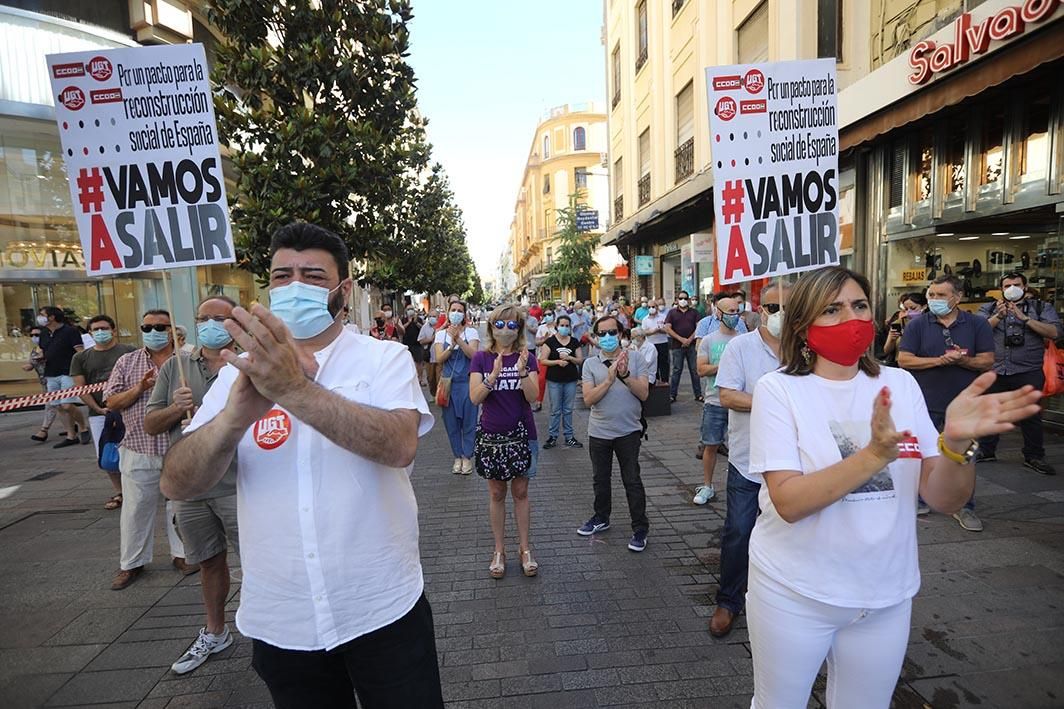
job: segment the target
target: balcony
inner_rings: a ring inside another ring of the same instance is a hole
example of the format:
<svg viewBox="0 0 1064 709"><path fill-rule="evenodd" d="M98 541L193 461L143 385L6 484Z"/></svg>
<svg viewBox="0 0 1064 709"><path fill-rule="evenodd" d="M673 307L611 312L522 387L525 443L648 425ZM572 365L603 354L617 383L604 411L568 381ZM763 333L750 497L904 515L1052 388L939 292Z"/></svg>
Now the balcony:
<svg viewBox="0 0 1064 709"><path fill-rule="evenodd" d="M618 223L622 221L624 216L624 204L623 195L618 195L614 201L614 223Z"/></svg>
<svg viewBox="0 0 1064 709"><path fill-rule="evenodd" d="M637 184L638 188L638 205L641 207L649 203L651 196L651 176L649 172L640 178Z"/></svg>
<svg viewBox="0 0 1064 709"><path fill-rule="evenodd" d="M648 57L648 50L647 46L643 46L640 50L635 63L635 71L637 74L647 61Z"/></svg>
<svg viewBox="0 0 1064 709"><path fill-rule="evenodd" d="M693 174L694 170L694 137L690 138L677 148L674 153L675 175L675 182L678 183Z"/></svg>

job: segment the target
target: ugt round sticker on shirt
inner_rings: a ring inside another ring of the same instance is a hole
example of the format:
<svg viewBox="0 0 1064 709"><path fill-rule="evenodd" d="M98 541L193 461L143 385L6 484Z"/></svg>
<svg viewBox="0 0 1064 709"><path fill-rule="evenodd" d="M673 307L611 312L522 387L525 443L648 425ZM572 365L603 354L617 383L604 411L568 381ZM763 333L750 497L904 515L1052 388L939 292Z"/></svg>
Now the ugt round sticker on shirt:
<svg viewBox="0 0 1064 709"><path fill-rule="evenodd" d="M256 444L264 450L273 450L282 445L288 438L291 432L290 418L286 412L276 408L271 410L254 424L253 433Z"/></svg>

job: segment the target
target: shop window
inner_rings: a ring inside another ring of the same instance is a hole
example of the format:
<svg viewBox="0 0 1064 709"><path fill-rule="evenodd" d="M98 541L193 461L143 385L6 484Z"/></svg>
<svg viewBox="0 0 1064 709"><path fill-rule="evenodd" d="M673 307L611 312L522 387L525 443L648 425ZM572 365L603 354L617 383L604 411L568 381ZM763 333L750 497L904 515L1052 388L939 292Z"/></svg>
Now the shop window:
<svg viewBox="0 0 1064 709"><path fill-rule="evenodd" d="M981 158L980 185L990 185L997 182L1002 176L1004 157L1004 136L1005 114L1003 108L989 108L984 114L984 123L981 138Z"/></svg>
<svg viewBox="0 0 1064 709"><path fill-rule="evenodd" d="M923 133L918 144L918 159L916 179L916 202L923 202L930 199L933 185L933 140L930 133Z"/></svg>
<svg viewBox="0 0 1064 709"><path fill-rule="evenodd" d="M963 197L966 181L965 149L967 132L967 122L963 119L956 119L947 123L947 133L945 137L945 153L944 157L945 185L947 193L952 197Z"/></svg>
<svg viewBox="0 0 1064 709"><path fill-rule="evenodd" d="M904 141L896 141L893 146L890 157L889 174L889 193L888 202L890 208L901 208L904 202L906 145Z"/></svg>
<svg viewBox="0 0 1064 709"><path fill-rule="evenodd" d="M1047 173L1049 150L1049 142L1048 137L1050 117L1050 97L1046 95L1039 95L1027 104L1027 111L1023 141L1021 146L1022 156L1020 161L1022 182L1041 180L1045 178Z"/></svg>

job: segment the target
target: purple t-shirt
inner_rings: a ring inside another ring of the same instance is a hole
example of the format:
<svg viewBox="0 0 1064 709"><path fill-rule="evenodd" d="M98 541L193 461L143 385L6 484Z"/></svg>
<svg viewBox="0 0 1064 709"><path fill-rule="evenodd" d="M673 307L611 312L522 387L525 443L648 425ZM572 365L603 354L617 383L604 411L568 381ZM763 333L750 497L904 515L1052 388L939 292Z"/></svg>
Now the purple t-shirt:
<svg viewBox="0 0 1064 709"><path fill-rule="evenodd" d="M538 440L533 413L521 390L517 364L520 354L514 353L504 356L502 369L493 390L482 403L480 424L484 431L491 433L508 433L514 430L519 420L523 420L531 440ZM491 373L494 365L496 353L482 350L475 353L470 366L470 373L476 372L486 377ZM538 364L534 355L528 356L528 372L538 372Z"/></svg>

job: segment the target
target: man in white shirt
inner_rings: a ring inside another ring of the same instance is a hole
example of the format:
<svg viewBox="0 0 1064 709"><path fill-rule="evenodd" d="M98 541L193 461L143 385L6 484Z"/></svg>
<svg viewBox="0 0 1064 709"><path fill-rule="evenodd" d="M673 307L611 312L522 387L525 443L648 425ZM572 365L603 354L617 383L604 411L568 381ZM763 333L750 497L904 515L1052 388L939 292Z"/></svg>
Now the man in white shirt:
<svg viewBox="0 0 1064 709"><path fill-rule="evenodd" d="M218 483L235 454L243 581L236 623L241 633L253 639L253 666L267 685L278 709L313 706L344 707L382 707L443 707L431 611L426 598L418 545L417 505L409 478L418 440L434 423L417 381L414 364L402 344L357 336L344 330L338 316L351 288L348 251L338 236L313 225L297 223L278 229L271 244L270 308L234 309L224 326L245 355L223 351L226 362L181 441L174 445L165 459L161 487L169 499L192 499Z"/></svg>
<svg viewBox="0 0 1064 709"><path fill-rule="evenodd" d="M721 562L720 585L716 598L718 606L710 620L709 629L712 636L723 637L730 632L734 619L743 609L747 583L750 536L757 518L760 486L749 474L750 440L750 415L753 390L761 377L779 368L779 337L783 320L780 304L780 287L773 283L762 291L760 311L762 325L750 333L740 335L731 340L721 356L715 380L721 406L729 410L728 422L729 454L726 519L721 539Z"/></svg>
<svg viewBox="0 0 1064 709"><path fill-rule="evenodd" d="M658 355L657 360L658 364L655 380L668 381L670 374L669 366L670 358L668 344L669 337L664 328L665 313L665 301L659 298L648 305L648 314L643 320L641 326L648 342L656 348Z"/></svg>

